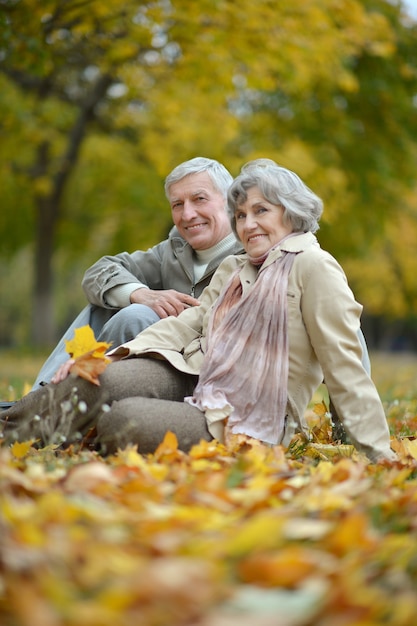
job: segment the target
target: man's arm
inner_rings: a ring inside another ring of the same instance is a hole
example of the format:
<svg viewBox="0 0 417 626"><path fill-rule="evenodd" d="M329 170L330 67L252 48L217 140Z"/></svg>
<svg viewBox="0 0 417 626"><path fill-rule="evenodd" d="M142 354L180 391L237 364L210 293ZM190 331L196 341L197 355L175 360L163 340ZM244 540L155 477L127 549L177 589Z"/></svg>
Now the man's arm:
<svg viewBox="0 0 417 626"><path fill-rule="evenodd" d="M109 308L123 308L133 303L142 304L152 308L161 319L172 315L176 316L186 308L199 305L199 301L190 295L174 289L161 289L167 279L162 276L163 255L169 252L168 247L170 243L166 240L149 249L145 252L137 251L132 254L124 252L114 256L104 256L86 271L82 284L87 297L92 304ZM174 282L174 270L172 277Z"/></svg>
<svg viewBox="0 0 417 626"><path fill-rule="evenodd" d="M103 256L85 272L82 282L82 287L89 302L100 307L111 308L118 308L107 301L107 293L117 287L121 288L125 285L131 285L131 293L136 289L143 287L156 290L163 288L161 272L162 258L165 247L170 243L166 240L145 251L137 251L131 254L125 252L112 256Z"/></svg>

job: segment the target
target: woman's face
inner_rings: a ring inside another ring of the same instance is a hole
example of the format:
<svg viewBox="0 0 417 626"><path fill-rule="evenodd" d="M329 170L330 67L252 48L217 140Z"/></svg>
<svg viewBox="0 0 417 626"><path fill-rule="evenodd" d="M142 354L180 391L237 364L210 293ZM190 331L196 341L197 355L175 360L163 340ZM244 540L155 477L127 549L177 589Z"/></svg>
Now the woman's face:
<svg viewBox="0 0 417 626"><path fill-rule="evenodd" d="M247 200L239 206L235 213L236 227L237 233L247 253L252 257L257 257L261 256L285 237L292 232L292 228L290 224L284 224L283 219L283 214L284 210L282 206L273 204L265 200L258 187L252 187L247 192Z"/></svg>

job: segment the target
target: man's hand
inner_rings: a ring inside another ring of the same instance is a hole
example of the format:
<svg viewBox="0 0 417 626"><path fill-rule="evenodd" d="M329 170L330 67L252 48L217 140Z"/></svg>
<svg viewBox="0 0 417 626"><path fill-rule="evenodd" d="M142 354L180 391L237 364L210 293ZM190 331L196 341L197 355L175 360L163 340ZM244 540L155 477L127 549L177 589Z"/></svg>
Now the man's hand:
<svg viewBox="0 0 417 626"><path fill-rule="evenodd" d="M197 306L201 303L192 296L173 290L152 290L144 288L140 288L132 292L130 296L131 303L143 304L152 308L161 319L170 316L177 316L185 309L193 306Z"/></svg>

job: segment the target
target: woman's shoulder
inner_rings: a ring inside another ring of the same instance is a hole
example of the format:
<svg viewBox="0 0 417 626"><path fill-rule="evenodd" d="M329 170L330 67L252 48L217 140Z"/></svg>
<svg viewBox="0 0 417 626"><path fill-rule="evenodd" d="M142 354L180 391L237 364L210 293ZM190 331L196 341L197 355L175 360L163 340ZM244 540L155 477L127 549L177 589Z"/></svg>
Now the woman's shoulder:
<svg viewBox="0 0 417 626"><path fill-rule="evenodd" d="M235 269L243 265L248 262L248 256L245 252L240 254L233 254L226 257L220 264L218 269L222 269L226 270Z"/></svg>
<svg viewBox="0 0 417 626"><path fill-rule="evenodd" d="M302 237L303 244L297 252L303 253L296 256L301 260L310 262L314 259L321 260L328 260L333 261L337 264L337 261L333 255L328 251L322 248L316 236L311 233L305 233Z"/></svg>
<svg viewBox="0 0 417 626"><path fill-rule="evenodd" d="M343 268L334 256L328 251L322 248L316 239L316 243L305 248L301 254L297 254L294 264L295 273L302 282L306 281L310 282L314 280L329 281L339 281L341 278L344 282L346 278Z"/></svg>

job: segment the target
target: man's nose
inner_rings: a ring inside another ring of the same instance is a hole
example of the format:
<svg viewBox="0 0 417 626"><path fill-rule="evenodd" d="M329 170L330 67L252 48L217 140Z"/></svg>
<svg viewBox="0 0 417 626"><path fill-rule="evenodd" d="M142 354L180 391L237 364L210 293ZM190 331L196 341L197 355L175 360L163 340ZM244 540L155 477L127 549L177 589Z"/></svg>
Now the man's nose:
<svg viewBox="0 0 417 626"><path fill-rule="evenodd" d="M182 218L185 220L189 220L195 217L196 213L195 206L194 208L194 203L191 201L186 200L184 203L183 208Z"/></svg>

